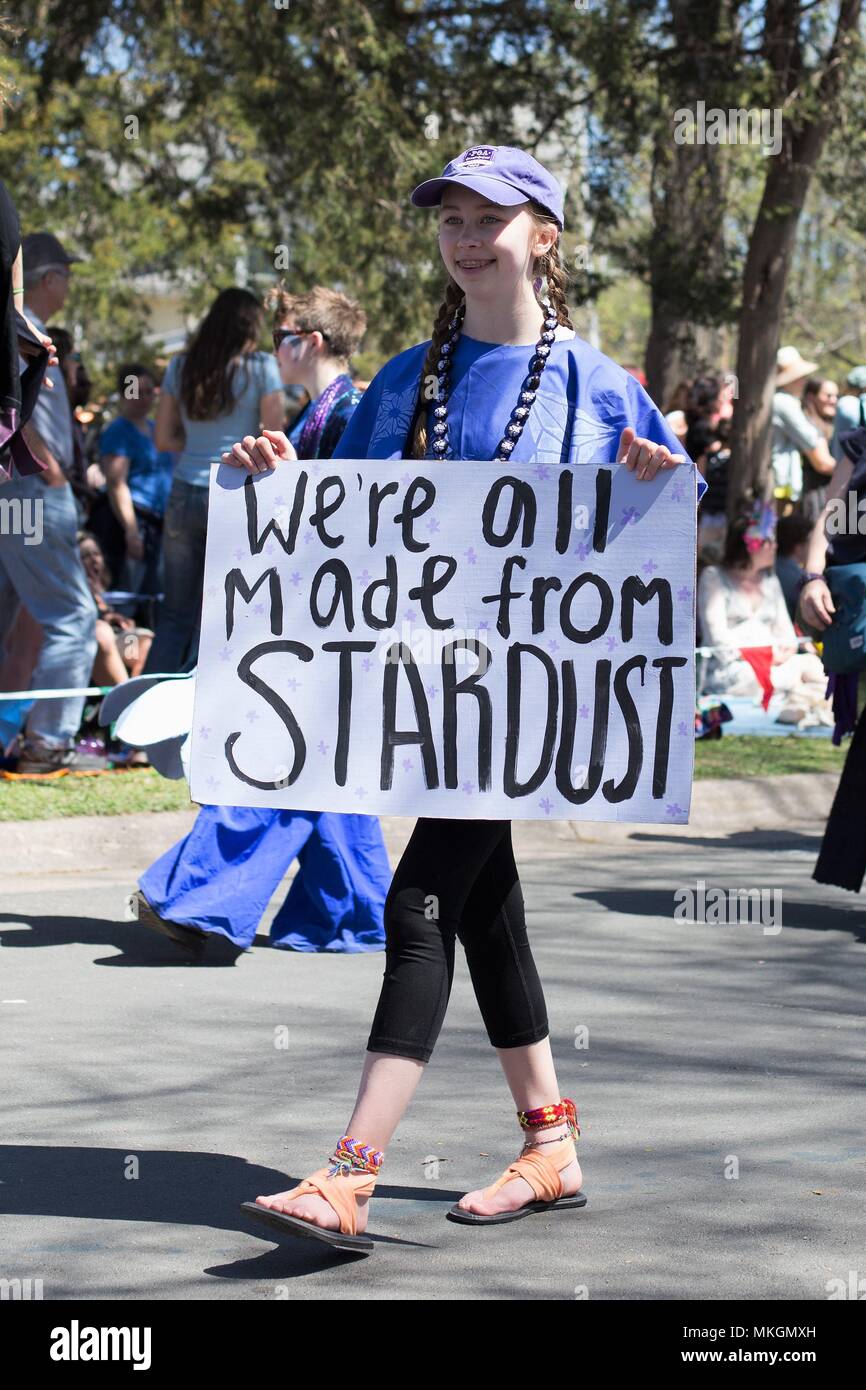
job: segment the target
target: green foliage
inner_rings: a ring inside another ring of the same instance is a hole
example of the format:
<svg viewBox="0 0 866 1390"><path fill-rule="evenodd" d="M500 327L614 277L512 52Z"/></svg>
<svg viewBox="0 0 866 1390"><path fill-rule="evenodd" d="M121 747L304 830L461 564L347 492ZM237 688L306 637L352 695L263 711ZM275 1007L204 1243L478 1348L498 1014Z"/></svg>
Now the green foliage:
<svg viewBox="0 0 866 1390"><path fill-rule="evenodd" d="M479 141L521 144L540 153L559 143L567 167L578 151L579 116L586 110L586 163L575 159L568 182L566 261L589 243L592 267L575 275L570 297L576 311L598 299L607 350L639 359L648 324L646 285L691 325L735 322L741 272L767 165L755 148L716 147L705 157L678 163L671 127L675 110L702 98L726 107L767 104L778 95L760 41L764 7L747 0L591 0L588 8L557 0L290 0L286 9L264 0L8 0L3 9L23 33L16 44L0 46L0 78L17 88L3 119L0 170L19 207L25 231L51 227L88 259L76 273L67 316L81 324L92 369L140 352L148 325L141 276L164 276L181 285L189 315L199 315L221 287L244 280L262 291L281 275L295 291L320 281L361 298L370 319L362 370L428 335L444 282L430 213L410 206L408 191L468 144ZM853 82L821 173L835 218L821 230L834 244L866 234L859 173L866 150L861 51ZM814 46L824 43L839 1L818 0L803 10L803 34ZM785 108L793 129L819 100L807 71ZM288 248L289 270L280 269L280 248Z"/></svg>

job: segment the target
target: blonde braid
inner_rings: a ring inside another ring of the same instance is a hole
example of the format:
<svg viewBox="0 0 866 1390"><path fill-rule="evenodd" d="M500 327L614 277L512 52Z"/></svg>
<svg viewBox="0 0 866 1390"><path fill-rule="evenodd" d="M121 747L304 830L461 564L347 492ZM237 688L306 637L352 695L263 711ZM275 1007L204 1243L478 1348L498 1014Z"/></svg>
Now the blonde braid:
<svg viewBox="0 0 866 1390"><path fill-rule="evenodd" d="M422 366L418 391L419 409L409 457L424 458L428 445L428 406L430 402L425 393L425 387L431 377L438 382L437 364L439 360L442 343L448 338L450 321L464 298L463 289L449 276L444 299L437 313L429 346Z"/></svg>

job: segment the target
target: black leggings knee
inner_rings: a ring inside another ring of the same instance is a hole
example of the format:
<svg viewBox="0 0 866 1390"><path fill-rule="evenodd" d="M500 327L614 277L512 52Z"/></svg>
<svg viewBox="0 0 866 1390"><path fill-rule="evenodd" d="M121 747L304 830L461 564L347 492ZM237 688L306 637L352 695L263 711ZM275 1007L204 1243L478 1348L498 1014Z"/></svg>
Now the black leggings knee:
<svg viewBox="0 0 866 1390"><path fill-rule="evenodd" d="M544 995L528 942L521 889L511 843L510 821L462 821L420 818L396 871L385 904L386 953L383 985L367 1046L369 1050L429 1061L444 1018L453 980L455 939L463 945L475 993L491 1045L505 1048L529 1044L549 1035Z"/></svg>

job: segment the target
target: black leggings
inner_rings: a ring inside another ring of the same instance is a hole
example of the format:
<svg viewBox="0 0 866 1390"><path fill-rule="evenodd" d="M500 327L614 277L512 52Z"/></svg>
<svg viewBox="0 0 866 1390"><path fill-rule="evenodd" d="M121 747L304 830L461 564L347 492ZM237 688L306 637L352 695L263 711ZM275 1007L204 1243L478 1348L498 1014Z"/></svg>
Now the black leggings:
<svg viewBox="0 0 866 1390"><path fill-rule="evenodd" d="M475 993L491 1045L504 1048L526 1045L547 1037L549 1029L543 992L527 938L521 889L513 853L510 821L471 821L420 818L393 877L385 905L386 952L383 984L366 1050L429 1061L444 1019L453 980L455 937L462 943Z"/></svg>

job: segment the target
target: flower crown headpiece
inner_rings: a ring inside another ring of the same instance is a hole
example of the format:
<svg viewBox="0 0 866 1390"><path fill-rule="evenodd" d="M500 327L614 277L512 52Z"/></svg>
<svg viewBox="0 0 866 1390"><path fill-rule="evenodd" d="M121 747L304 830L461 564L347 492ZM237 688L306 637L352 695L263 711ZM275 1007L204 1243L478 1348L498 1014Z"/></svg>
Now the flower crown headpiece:
<svg viewBox="0 0 866 1390"><path fill-rule="evenodd" d="M774 508L768 503L758 500L753 504L751 511L751 518L744 534L744 541L749 551L753 553L757 552L765 542L773 540L775 536L777 519Z"/></svg>

